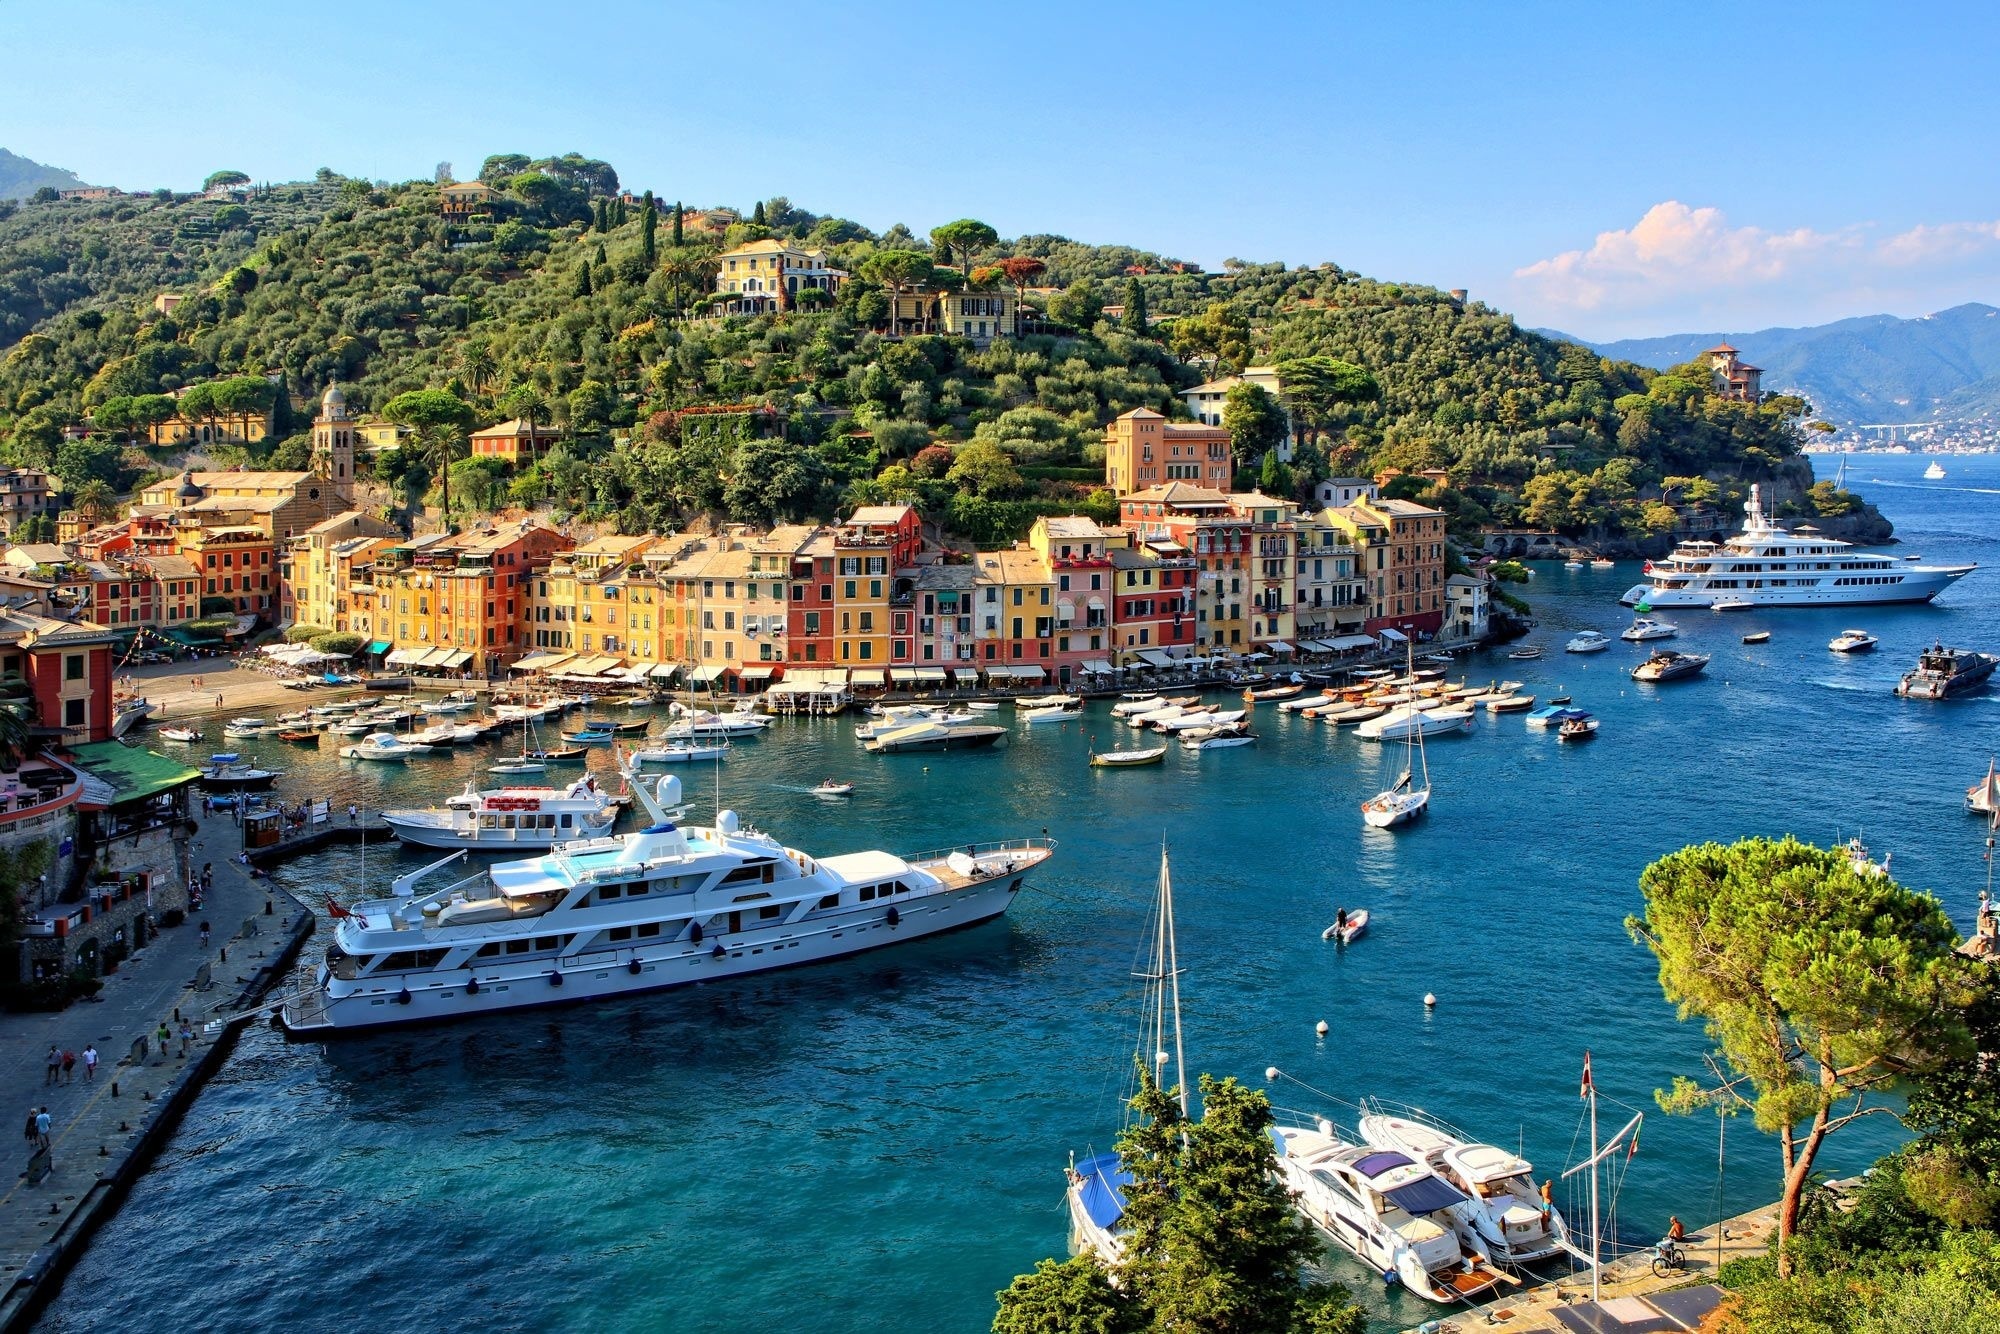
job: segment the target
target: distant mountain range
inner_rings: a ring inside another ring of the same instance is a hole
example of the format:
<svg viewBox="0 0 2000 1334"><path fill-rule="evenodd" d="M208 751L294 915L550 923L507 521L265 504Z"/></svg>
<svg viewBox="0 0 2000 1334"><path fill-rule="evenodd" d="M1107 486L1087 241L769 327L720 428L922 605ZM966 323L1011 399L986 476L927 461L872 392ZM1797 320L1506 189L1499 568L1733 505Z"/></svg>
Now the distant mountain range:
<svg viewBox="0 0 2000 1334"><path fill-rule="evenodd" d="M0 200L29 198L39 188L50 187L60 190L86 188L88 184L71 172L42 164L0 148Z"/></svg>
<svg viewBox="0 0 2000 1334"><path fill-rule="evenodd" d="M1724 340L1736 347L1746 360L1763 368L1765 388L1801 392L1822 416L1837 423L1913 423L1934 420L1961 420L2000 412L2000 308L1970 302L1913 320L1881 315L1851 318L1816 327L1767 329L1753 332L1695 333L1597 343L1546 330L1551 336L1583 343L1608 356L1658 368L1684 362Z"/></svg>

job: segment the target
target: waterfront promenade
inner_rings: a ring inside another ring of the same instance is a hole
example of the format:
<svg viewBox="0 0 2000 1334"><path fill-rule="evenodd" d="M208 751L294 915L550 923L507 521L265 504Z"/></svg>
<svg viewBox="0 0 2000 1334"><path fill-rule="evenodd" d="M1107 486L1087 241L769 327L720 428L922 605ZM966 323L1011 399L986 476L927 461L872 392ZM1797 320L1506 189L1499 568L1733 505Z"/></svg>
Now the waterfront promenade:
<svg viewBox="0 0 2000 1334"><path fill-rule="evenodd" d="M299 903L265 877L252 879L235 859L242 831L225 811L204 819L190 846L194 866L213 863L215 884L203 907L180 926L164 930L109 977L96 1000L80 1001L57 1013L0 1015L0 1082L10 1098L14 1170L0 1180L0 1330L14 1330L49 1293L48 1272L64 1270L85 1236L103 1220L164 1137L152 1133L177 1117L193 1089L227 1053L217 1050L239 997L265 965L275 962L307 915ZM46 1176L31 1175L31 1147L20 1132L31 1109L48 1106L53 1120ZM71 1078L52 1087L46 1084L46 1052L53 1045L79 1054ZM81 1053L93 1045L101 1058L94 1079L87 1078ZM182 1018L192 1027L193 1039L183 1057L179 1032ZM155 1035L163 1022L175 1035L163 1050ZM212 927L211 941L203 946L198 924L205 919Z"/></svg>

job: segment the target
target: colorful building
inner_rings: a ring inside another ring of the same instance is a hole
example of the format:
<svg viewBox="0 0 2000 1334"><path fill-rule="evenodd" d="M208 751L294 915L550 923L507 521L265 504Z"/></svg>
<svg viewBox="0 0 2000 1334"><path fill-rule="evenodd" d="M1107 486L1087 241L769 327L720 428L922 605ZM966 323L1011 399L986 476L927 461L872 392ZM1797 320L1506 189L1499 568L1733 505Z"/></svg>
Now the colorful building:
<svg viewBox="0 0 2000 1334"><path fill-rule="evenodd" d="M552 426L543 426L524 419L511 419L472 433L470 437L470 453L473 458L493 458L515 466L532 462L561 440L561 433Z"/></svg>
<svg viewBox="0 0 2000 1334"><path fill-rule="evenodd" d="M57 620L22 607L0 608L0 674L24 678L35 706L37 724L47 734L58 735L66 742L102 741L110 738L113 713L113 651L117 636L110 628L87 621Z"/></svg>
<svg viewBox="0 0 2000 1334"><path fill-rule="evenodd" d="M418 666L495 674L528 649L530 623L528 608L533 581L558 552L569 550L573 540L551 529L527 521L455 535L433 534L376 548L368 574L376 605L372 631L377 642L390 647L384 662L392 666Z"/></svg>
<svg viewBox="0 0 2000 1334"><path fill-rule="evenodd" d="M1053 583L1055 615L1055 644L1049 670L1064 683L1093 663L1106 664L1114 648L1115 552L1130 548L1130 535L1122 529L1107 529L1086 518L1075 516L1037 518L1025 544L1041 558L1046 578Z"/></svg>
<svg viewBox="0 0 2000 1334"><path fill-rule="evenodd" d="M336 553L356 537L389 538L398 534L394 526L383 519L362 511L350 510L321 521L287 542L280 560L282 613L288 623L346 630L346 625L338 625L345 587Z"/></svg>
<svg viewBox="0 0 2000 1334"><path fill-rule="evenodd" d="M1245 653L1250 652L1247 563L1252 559L1250 518L1234 510L1226 494L1181 481L1128 494L1121 502L1121 524L1143 540L1163 538L1184 548L1195 558L1198 575L1194 599L1196 644L1211 650Z"/></svg>
<svg viewBox="0 0 2000 1334"><path fill-rule="evenodd" d="M817 290L833 295L849 274L833 266L825 250L797 246L778 239L762 239L745 243L717 257L716 298L719 309L730 314L767 314L795 307L800 291Z"/></svg>
<svg viewBox="0 0 2000 1334"><path fill-rule="evenodd" d="M39 468L27 467L0 467L0 537L11 538L23 523L38 516L54 513L57 487L51 474Z"/></svg>
<svg viewBox="0 0 2000 1334"><path fill-rule="evenodd" d="M1114 572L1113 633L1117 649L1108 658L1108 665L1123 669L1137 665L1162 667L1187 656L1196 643L1195 598L1199 568L1190 551L1172 539L1162 536L1138 541L1132 547L1112 550Z"/></svg>
<svg viewBox="0 0 2000 1334"><path fill-rule="evenodd" d="M1142 408L1125 413L1108 425L1105 436L1107 484L1118 497L1177 481L1224 492L1232 485L1233 469L1229 433L1217 426L1171 422L1157 412Z"/></svg>
<svg viewBox="0 0 2000 1334"><path fill-rule="evenodd" d="M1362 628L1368 634L1391 628L1404 632L1436 633L1444 623L1445 521L1443 513L1405 500L1371 499L1325 511L1326 520L1342 531L1357 553L1358 571L1365 582L1368 616Z"/></svg>

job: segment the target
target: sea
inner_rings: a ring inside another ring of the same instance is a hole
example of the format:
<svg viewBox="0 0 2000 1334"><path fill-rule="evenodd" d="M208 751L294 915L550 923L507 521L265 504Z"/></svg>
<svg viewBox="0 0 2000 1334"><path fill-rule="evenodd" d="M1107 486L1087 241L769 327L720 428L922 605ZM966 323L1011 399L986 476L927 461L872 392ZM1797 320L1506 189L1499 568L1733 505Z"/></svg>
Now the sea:
<svg viewBox="0 0 2000 1334"><path fill-rule="evenodd" d="M1394 779L1404 752L1261 706L1258 744L1126 771L1088 768L1087 752L1130 743L1102 702L1063 727L1017 728L995 752L874 758L854 742L854 718L786 721L682 779L699 814L721 805L811 853L922 849L1047 832L1061 848L1004 919L950 936L797 972L318 1044L253 1028L70 1277L39 1327L54 1334L140 1330L651 1330L980 1331L990 1324L997 1289L1066 1245L1065 1163L1113 1144L1133 1061L1143 941L1163 845L1173 859L1187 1068L1269 1089L1282 1112L1351 1124L1364 1097L1413 1105L1526 1155L1548 1177L1588 1156L1579 1073L1591 1054L1605 1135L1643 1111L1637 1147L1602 1178L1609 1237L1621 1246L1650 1243L1675 1213L1692 1226L1775 1198L1779 1153L1747 1120L1661 1115L1653 1091L1702 1070L1705 1036L1661 998L1654 961L1626 932L1646 864L1688 843L1790 833L1828 846L1856 835L1968 929L1985 876L1981 826L1961 802L2000 744L2000 693L1942 703L1897 700L1894 681L1932 641L2000 652L2000 457L1948 456L1944 481L1923 480L1923 456L1853 456L1845 478L1896 522L1898 554L1981 566L1930 607L1675 614L1681 649L1715 654L1705 677L1659 688L1630 682L1637 645L1582 658L1560 650L1574 632L1629 623L1616 599L1641 573L1534 566L1535 662L1475 655L1464 672L1593 709L1603 732L1587 746L1482 713L1474 734L1431 743L1432 813L1405 831L1366 830L1356 805ZM278 792L374 807L440 799L483 775L496 747L401 766L352 763L265 742L288 770ZM421 855L371 847L328 849L275 872L302 897L379 892ZM1354 1287L1378 1330L1398 1329L1439 1314L1329 1247L1324 1269ZM1901 1134L1886 1116L1841 1131L1822 1160L1830 1175L1859 1170ZM1339 907L1369 909L1370 931L1346 949L1321 939ZM1850 625L1881 636L1876 653L1843 658L1825 644ZM1557 1205L1581 1217L1580 1175L1556 1186ZM808 795L828 777L857 785L846 802Z"/></svg>

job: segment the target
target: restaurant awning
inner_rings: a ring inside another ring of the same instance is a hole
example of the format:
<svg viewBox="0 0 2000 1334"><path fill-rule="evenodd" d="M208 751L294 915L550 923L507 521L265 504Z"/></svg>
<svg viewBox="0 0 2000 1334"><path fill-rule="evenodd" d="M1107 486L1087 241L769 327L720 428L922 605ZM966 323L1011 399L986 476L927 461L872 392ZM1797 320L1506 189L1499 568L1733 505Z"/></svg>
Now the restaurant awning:
<svg viewBox="0 0 2000 1334"><path fill-rule="evenodd" d="M885 671L881 669L854 669L851 676L851 681L855 686L872 687L879 687L886 683Z"/></svg>
<svg viewBox="0 0 2000 1334"><path fill-rule="evenodd" d="M672 679L680 669L677 664L662 663L654 665L651 669L651 676L656 679Z"/></svg>
<svg viewBox="0 0 2000 1334"><path fill-rule="evenodd" d="M404 666L417 664L430 650L420 647L396 649L387 656L385 664L391 666Z"/></svg>
<svg viewBox="0 0 2000 1334"><path fill-rule="evenodd" d="M955 667L947 670L956 681L977 681L978 671L977 667Z"/></svg>
<svg viewBox="0 0 2000 1334"><path fill-rule="evenodd" d="M1393 644L1408 643L1408 637L1398 630L1391 628L1384 628L1378 632L1378 638L1387 643Z"/></svg>
<svg viewBox="0 0 2000 1334"><path fill-rule="evenodd" d="M1159 650L1140 650L1139 656L1142 661L1150 666L1158 668L1170 668L1177 665L1176 661L1166 652Z"/></svg>
<svg viewBox="0 0 2000 1334"><path fill-rule="evenodd" d="M1039 681L1045 679L1046 671L1042 667L1035 665L1015 665L1008 669L1014 679L1024 681Z"/></svg>
<svg viewBox="0 0 2000 1334"><path fill-rule="evenodd" d="M391 642L378 640L370 643L364 651L369 655L378 655L388 652L391 647Z"/></svg>
<svg viewBox="0 0 2000 1334"><path fill-rule="evenodd" d="M1086 661L1083 665L1083 670L1088 673L1108 674L1115 670L1109 660L1097 659Z"/></svg>
<svg viewBox="0 0 2000 1334"><path fill-rule="evenodd" d="M933 667L897 668L895 674L899 680L906 679L931 683L942 683L946 678L945 669Z"/></svg>
<svg viewBox="0 0 2000 1334"><path fill-rule="evenodd" d="M1324 643L1329 651L1341 652L1375 646L1375 641L1372 636L1356 634L1337 637Z"/></svg>
<svg viewBox="0 0 2000 1334"><path fill-rule="evenodd" d="M512 664L510 669L516 671L544 671L568 661L576 655L568 652L535 653L521 658Z"/></svg>
<svg viewBox="0 0 2000 1334"><path fill-rule="evenodd" d="M623 665L620 658L600 655L580 659L567 665L564 669L566 673L585 676L601 675L613 667Z"/></svg>
<svg viewBox="0 0 2000 1334"><path fill-rule="evenodd" d="M1270 652L1276 654L1290 654L1295 652L1294 646L1287 641L1277 640L1265 642L1264 647Z"/></svg>
<svg viewBox="0 0 2000 1334"><path fill-rule="evenodd" d="M718 665L705 665L695 668L690 679L697 684L711 683L723 675L725 668Z"/></svg>
<svg viewBox="0 0 2000 1334"><path fill-rule="evenodd" d="M768 665L752 665L741 668L738 674L741 679L747 681L758 681L769 680L775 673L775 669Z"/></svg>
<svg viewBox="0 0 2000 1334"><path fill-rule="evenodd" d="M441 667L449 669L461 667L471 661L473 654L466 650L445 649L437 651L436 662L428 659L424 665Z"/></svg>

